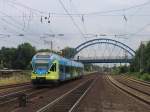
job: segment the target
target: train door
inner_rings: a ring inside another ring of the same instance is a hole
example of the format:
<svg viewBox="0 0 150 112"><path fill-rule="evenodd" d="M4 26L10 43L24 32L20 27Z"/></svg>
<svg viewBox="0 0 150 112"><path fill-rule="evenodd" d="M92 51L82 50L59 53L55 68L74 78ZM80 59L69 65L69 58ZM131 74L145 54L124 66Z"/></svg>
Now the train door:
<svg viewBox="0 0 150 112"><path fill-rule="evenodd" d="M55 80L59 80L59 75L58 71L59 73L58 66L58 62L56 61L54 61L51 66L50 69L49 73L50 72L49 76L50 78Z"/></svg>
<svg viewBox="0 0 150 112"><path fill-rule="evenodd" d="M65 74L65 66L60 64L59 67L59 72L60 80L63 81L66 79Z"/></svg>

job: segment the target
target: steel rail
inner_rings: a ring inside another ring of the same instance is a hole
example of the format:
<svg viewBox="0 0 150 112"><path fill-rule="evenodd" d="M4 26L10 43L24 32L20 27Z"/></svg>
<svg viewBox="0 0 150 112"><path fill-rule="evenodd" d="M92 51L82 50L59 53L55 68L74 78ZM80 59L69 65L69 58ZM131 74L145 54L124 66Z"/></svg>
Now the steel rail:
<svg viewBox="0 0 150 112"><path fill-rule="evenodd" d="M83 94L78 97L78 96L80 93L76 94L77 96L74 98L76 99L73 98L74 101L75 100L75 102L68 111L70 111L71 112L73 109L86 93L87 93L91 86L90 85L94 83L92 83L94 79L90 79L86 81L79 84L75 87L64 94L54 100L48 104L36 111L37 112L46 112L50 110L50 108L53 108L54 104L56 107L57 104L68 96L70 95L81 87L87 84L88 83L90 83L83 93L82 93ZM64 104L66 102L63 102L63 106ZM64 106L63 109L65 109ZM76 98L77 97L77 100ZM70 106L70 103L69 104Z"/></svg>

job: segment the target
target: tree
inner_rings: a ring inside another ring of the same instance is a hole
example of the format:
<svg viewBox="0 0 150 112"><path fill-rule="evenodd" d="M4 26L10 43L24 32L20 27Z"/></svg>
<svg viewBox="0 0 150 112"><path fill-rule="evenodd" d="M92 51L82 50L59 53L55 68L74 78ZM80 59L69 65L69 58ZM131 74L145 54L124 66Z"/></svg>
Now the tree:
<svg viewBox="0 0 150 112"><path fill-rule="evenodd" d="M87 71L92 71L93 65L91 64L84 64L84 70Z"/></svg>
<svg viewBox="0 0 150 112"><path fill-rule="evenodd" d="M2 49L0 51L0 64L1 68L12 68L12 64L15 59L13 58L15 58L16 48L8 48L2 47Z"/></svg>
<svg viewBox="0 0 150 112"><path fill-rule="evenodd" d="M144 65L145 71L150 73L150 42L147 43L149 44L147 44L145 49L144 50L144 63L145 61Z"/></svg>
<svg viewBox="0 0 150 112"><path fill-rule="evenodd" d="M120 66L119 69L119 73L127 73L129 70L128 66L124 65L125 66Z"/></svg>
<svg viewBox="0 0 150 112"><path fill-rule="evenodd" d="M150 43L149 41L146 45L142 44L140 46L137 51L136 50L135 56L132 63L131 63L130 67L130 71L134 72L138 72L138 71L142 72L146 72L150 73Z"/></svg>
<svg viewBox="0 0 150 112"><path fill-rule="evenodd" d="M36 52L36 51L35 47L32 47L29 43L25 43L20 45L17 47L16 53L15 60L13 64L13 68L16 69L29 69L30 67L30 63L33 56Z"/></svg>
<svg viewBox="0 0 150 112"><path fill-rule="evenodd" d="M75 52L76 52L74 48L67 47L61 50L62 52L62 56L64 56L66 58L72 58Z"/></svg>
<svg viewBox="0 0 150 112"><path fill-rule="evenodd" d="M58 54L60 53L53 50L47 49L41 49L36 52L49 52L57 54Z"/></svg>

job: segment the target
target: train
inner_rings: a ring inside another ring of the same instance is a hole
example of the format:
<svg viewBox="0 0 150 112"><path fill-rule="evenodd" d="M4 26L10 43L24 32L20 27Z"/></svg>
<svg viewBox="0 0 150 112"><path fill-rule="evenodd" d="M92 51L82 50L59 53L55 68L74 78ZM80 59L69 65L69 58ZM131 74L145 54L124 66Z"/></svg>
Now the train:
<svg viewBox="0 0 150 112"><path fill-rule="evenodd" d="M82 77L84 69L84 65L82 63L71 60L63 57L54 53L46 52L40 52L36 54L33 57L31 62L32 66L31 80L33 85L46 84L55 84L69 80L76 79Z"/></svg>

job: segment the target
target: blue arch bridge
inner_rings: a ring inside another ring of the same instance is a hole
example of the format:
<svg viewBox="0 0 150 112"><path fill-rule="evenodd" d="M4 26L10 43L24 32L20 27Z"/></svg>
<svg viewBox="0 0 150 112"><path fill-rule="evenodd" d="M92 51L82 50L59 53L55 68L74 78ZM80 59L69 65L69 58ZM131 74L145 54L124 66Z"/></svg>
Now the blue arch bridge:
<svg viewBox="0 0 150 112"><path fill-rule="evenodd" d="M101 38L97 39L95 39L87 41L79 45L75 48L75 52L71 55L71 59L72 58L77 61L84 63L131 63L133 59L133 58L135 55L135 51L131 48L125 44L121 42L111 39ZM75 56L81 51L86 48L90 46L94 45L96 44L109 44L120 48L126 52L131 57L126 56L118 57L109 57L93 58L94 59L90 58L92 59L88 58L83 58L77 57L79 58L75 59Z"/></svg>

